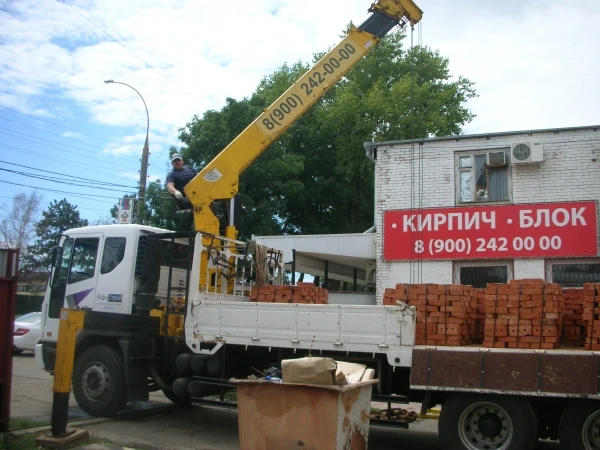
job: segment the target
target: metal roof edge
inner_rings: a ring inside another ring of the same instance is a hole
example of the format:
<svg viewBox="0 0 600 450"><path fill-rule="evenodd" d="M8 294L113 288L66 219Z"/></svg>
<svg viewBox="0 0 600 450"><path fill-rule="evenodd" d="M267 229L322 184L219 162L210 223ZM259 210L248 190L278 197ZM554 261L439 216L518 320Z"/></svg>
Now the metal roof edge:
<svg viewBox="0 0 600 450"><path fill-rule="evenodd" d="M490 137L525 134L555 132L576 131L591 129L600 129L600 125L590 125L586 126L541 129L516 131L496 132L465 135L459 135L436 137L422 139L411 139L397 140L377 142L367 141L363 143L363 146L367 151L375 147L386 146L390 146L402 144L443 141L452 140L472 139Z"/></svg>
<svg viewBox="0 0 600 450"><path fill-rule="evenodd" d="M263 235L265 236L252 235L252 240L263 239L267 238L270 239L304 239L327 238L339 238L361 236L376 236L376 232L371 232L367 233L346 233L324 234L309 234L287 235Z"/></svg>

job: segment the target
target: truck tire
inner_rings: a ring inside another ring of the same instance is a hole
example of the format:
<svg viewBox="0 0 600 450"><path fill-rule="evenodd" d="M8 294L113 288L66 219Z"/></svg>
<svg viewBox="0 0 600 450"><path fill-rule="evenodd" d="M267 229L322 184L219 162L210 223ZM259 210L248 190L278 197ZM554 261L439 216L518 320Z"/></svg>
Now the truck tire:
<svg viewBox="0 0 600 450"><path fill-rule="evenodd" d="M524 398L476 395L456 393L452 395L443 403L438 426L439 437L445 448L453 450L531 450L537 441L538 433L537 417L530 403Z"/></svg>
<svg viewBox="0 0 600 450"><path fill-rule="evenodd" d="M595 450L600 449L600 402L596 400L572 400L567 405L562 415L559 426L559 438L562 449L569 450Z"/></svg>
<svg viewBox="0 0 600 450"><path fill-rule="evenodd" d="M73 375L73 390L75 398L80 408L89 415L110 417L115 415L125 407L127 400L123 358L120 352L109 346L97 345L87 349L76 359Z"/></svg>

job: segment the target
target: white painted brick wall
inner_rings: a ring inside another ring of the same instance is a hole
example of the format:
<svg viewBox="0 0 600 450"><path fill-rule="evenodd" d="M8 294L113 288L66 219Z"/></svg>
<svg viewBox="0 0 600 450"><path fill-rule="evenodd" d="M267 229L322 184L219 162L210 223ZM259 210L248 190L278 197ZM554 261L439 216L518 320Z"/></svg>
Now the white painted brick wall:
<svg viewBox="0 0 600 450"><path fill-rule="evenodd" d="M496 134L472 136L462 136L451 139L436 139L425 141L421 147L418 143L383 143L377 149L376 179L377 271L377 301L381 302L385 288L394 287L396 283L411 282L450 283L453 277L453 265L451 261L387 262L383 260L383 214L385 210L420 208L449 207L457 206L455 198L455 152L506 148L515 143L535 141L542 141L544 149L544 162L539 166L511 166L511 195L513 204L592 200L598 201L600 197L600 126L579 129L547 130L509 134ZM523 278L544 273L544 259L514 261L514 278ZM422 166L419 160L422 153Z"/></svg>

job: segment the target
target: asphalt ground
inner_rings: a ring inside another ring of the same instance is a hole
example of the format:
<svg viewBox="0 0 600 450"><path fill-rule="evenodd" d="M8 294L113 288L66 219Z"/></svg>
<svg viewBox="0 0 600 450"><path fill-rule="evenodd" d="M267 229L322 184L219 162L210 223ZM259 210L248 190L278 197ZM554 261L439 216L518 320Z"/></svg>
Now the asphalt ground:
<svg viewBox="0 0 600 450"><path fill-rule="evenodd" d="M92 419L80 410L72 395L69 404L69 427L84 428L93 436L114 442L115 447L106 445L99 448L128 448L151 450L158 449L235 450L240 448L237 410L206 406L183 408L174 407L161 393L152 393L148 402L130 405L125 413L112 419ZM11 418L50 423L52 406L52 376L38 369L31 353L13 356L13 369L11 411ZM406 450L444 450L437 436L437 420L419 419L410 425L410 430L370 427L368 446L369 450L387 450L396 448ZM535 450L557 450L561 447L555 442L540 441ZM24 431L47 432L48 426ZM420 405L412 404L402 408L417 410ZM91 447L83 445L80 449L91 448L99 449L98 443Z"/></svg>

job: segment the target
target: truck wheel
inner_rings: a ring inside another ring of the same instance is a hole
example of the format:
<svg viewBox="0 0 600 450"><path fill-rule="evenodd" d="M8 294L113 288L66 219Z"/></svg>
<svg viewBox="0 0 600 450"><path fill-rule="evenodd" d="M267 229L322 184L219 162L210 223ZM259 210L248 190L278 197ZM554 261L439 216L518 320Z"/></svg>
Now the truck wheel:
<svg viewBox="0 0 600 450"><path fill-rule="evenodd" d="M559 428L559 438L562 449L569 450L595 450L600 449L600 402L593 400L574 400L567 404L561 418Z"/></svg>
<svg viewBox="0 0 600 450"><path fill-rule="evenodd" d="M456 450L528 450L533 448L537 440L538 431L537 418L533 408L527 400L522 398L461 394L453 394L443 404L438 426L439 437L445 448Z"/></svg>
<svg viewBox="0 0 600 450"><path fill-rule="evenodd" d="M76 359L73 375L73 390L76 401L83 411L92 416L114 416L125 407L127 400L123 358L121 354L113 348L108 346L99 345L88 348Z"/></svg>

